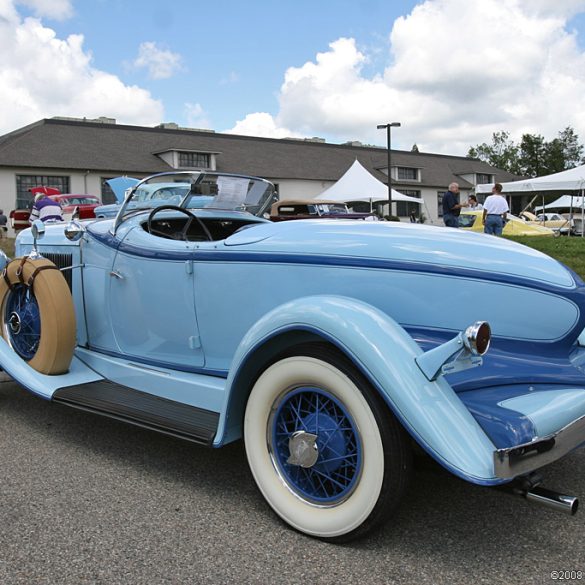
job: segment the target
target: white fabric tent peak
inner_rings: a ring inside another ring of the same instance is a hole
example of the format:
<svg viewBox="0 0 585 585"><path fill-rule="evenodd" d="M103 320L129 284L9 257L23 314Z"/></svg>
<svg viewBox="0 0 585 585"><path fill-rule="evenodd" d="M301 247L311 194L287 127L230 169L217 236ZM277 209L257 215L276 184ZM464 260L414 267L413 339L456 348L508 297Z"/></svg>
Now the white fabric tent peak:
<svg viewBox="0 0 585 585"><path fill-rule="evenodd" d="M366 169L356 159L352 165L336 183L319 194L316 198L332 201L346 202L353 201L388 201L388 186L377 179ZM392 201L406 201L419 204L423 203L422 199L405 195L392 189Z"/></svg>

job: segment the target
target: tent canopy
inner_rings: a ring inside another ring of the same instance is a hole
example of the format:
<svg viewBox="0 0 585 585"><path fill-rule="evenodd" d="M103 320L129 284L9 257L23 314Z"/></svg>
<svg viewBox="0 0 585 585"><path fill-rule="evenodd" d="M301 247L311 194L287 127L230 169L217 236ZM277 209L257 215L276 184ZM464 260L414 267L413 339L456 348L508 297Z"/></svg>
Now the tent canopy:
<svg viewBox="0 0 585 585"><path fill-rule="evenodd" d="M539 191L577 191L585 188L585 164L577 167L557 173L545 176L512 182L502 183L504 193ZM495 183L476 185L476 193L490 193Z"/></svg>
<svg viewBox="0 0 585 585"><path fill-rule="evenodd" d="M332 201L346 202L351 201L388 201L388 186L377 179L360 164L357 158L352 165L336 183L319 194L317 198ZM423 203L422 199L405 195L392 189L392 201L406 201L419 204Z"/></svg>
<svg viewBox="0 0 585 585"><path fill-rule="evenodd" d="M580 196L563 195L556 200L546 205L545 204L544 209L559 209L568 208L579 209L583 207L584 202L584 198ZM543 206L537 206L534 210L539 211L543 209Z"/></svg>

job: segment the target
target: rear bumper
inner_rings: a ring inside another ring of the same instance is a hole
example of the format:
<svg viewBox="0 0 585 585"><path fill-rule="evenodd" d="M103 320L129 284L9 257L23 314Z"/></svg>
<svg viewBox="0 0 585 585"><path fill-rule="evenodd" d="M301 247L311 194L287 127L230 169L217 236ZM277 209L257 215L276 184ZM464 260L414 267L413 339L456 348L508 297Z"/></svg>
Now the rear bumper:
<svg viewBox="0 0 585 585"><path fill-rule="evenodd" d="M497 449L494 453L494 470L497 478L510 479L523 475L550 463L562 457L585 443L585 415L556 432L534 441L508 448Z"/></svg>

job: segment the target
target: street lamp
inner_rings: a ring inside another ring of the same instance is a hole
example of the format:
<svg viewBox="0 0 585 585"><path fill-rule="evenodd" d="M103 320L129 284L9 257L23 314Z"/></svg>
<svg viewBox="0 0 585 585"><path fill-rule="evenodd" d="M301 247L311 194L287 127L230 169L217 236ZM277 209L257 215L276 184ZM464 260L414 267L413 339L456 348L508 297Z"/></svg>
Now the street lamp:
<svg viewBox="0 0 585 585"><path fill-rule="evenodd" d="M392 198L391 175L391 127L400 127L402 123L398 122L392 122L387 124L377 125L377 129L387 129L387 151L388 173L388 201L389 207L388 214L392 215L391 207L392 205Z"/></svg>

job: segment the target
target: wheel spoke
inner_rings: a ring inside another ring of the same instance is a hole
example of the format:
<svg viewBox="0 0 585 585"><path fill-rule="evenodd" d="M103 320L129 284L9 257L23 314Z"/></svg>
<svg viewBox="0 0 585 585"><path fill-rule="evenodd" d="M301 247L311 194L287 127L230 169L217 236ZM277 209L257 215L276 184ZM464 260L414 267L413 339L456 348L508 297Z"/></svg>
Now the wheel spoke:
<svg viewBox="0 0 585 585"><path fill-rule="evenodd" d="M8 330L9 342L18 355L27 361L33 358L38 348L40 340L40 315L38 305L36 299L29 288L19 284L14 287L9 296L5 309L4 321L8 324Z"/></svg>
<svg viewBox="0 0 585 585"><path fill-rule="evenodd" d="M358 476L361 463L361 454L354 424L344 406L326 391L315 388L298 388L288 395L278 408L273 421L273 442L276 459L292 488L304 497L320 502L334 504L351 492ZM311 433L317 436L316 445L319 454L314 464L310 468L287 462L291 454L290 439L297 432Z"/></svg>

